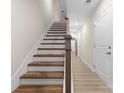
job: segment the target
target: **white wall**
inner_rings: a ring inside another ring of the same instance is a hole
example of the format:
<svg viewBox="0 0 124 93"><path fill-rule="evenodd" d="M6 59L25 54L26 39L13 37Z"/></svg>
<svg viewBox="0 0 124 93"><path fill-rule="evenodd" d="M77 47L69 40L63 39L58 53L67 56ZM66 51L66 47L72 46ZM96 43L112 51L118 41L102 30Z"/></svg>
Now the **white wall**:
<svg viewBox="0 0 124 93"><path fill-rule="evenodd" d="M80 34L80 45L79 50L80 48L79 53L79 54L83 61L88 63L90 65L94 64L93 63L93 38L92 23L90 19L88 20L87 21L84 25Z"/></svg>
<svg viewBox="0 0 124 93"><path fill-rule="evenodd" d="M107 5L112 4L112 2L111 4L112 0L102 0L93 12L89 17L86 22L83 26L80 36L80 47L79 49L80 53L79 51L80 56L85 63L92 67L93 65L93 56L94 52L93 54L94 46L94 33L93 28L94 30L94 24L96 20L101 14L101 13L105 11L102 10L105 10L106 6L109 6ZM111 77L111 80L110 81L112 82L112 72L108 74L107 75ZM112 68L107 68L109 69L104 68L103 70L107 71L106 70L110 71ZM107 84L111 87L112 87L112 83L110 86L110 84ZM109 62L109 64L110 66L112 62ZM107 21L105 21L104 23L105 25ZM112 25L112 22L110 22L110 25ZM108 28L108 30L109 32L107 33L111 32ZM100 29L104 29L104 25L103 28ZM107 83L110 83L107 81L106 79Z"/></svg>
<svg viewBox="0 0 124 93"><path fill-rule="evenodd" d="M62 18L65 18L63 17L67 16L67 8L66 1L68 0L57 0L59 1L60 9L60 13ZM61 12L64 11L64 13Z"/></svg>
<svg viewBox="0 0 124 93"><path fill-rule="evenodd" d="M12 75L14 74L21 64L29 52L32 48L37 39L41 36L42 32L48 27L49 23L50 23L56 19L60 20L59 19L59 13L56 13L58 10L55 9L59 6L57 6L57 0L12 0L12 34L12 44L11 42L12 48Z"/></svg>
<svg viewBox="0 0 124 93"><path fill-rule="evenodd" d="M94 23L97 17L101 12L102 8L103 10L104 8L108 2L111 2L111 0L107 1L109 0L101 0L101 2L97 5L95 9L92 13L88 18L84 25L83 24L82 31L80 33L80 51L79 49L80 53L79 53L83 60L89 64L89 65L93 65L93 53L94 43L93 45L94 40L92 39L94 39L93 35Z"/></svg>

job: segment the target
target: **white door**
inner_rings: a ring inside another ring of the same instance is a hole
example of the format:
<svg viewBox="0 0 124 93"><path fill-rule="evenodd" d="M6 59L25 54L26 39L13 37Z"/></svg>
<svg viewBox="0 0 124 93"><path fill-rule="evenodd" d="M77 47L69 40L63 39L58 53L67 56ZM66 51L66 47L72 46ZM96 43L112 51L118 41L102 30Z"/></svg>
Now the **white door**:
<svg viewBox="0 0 124 93"><path fill-rule="evenodd" d="M94 25L94 67L97 73L102 77L103 77L103 78L110 87L112 87L113 68L112 53L113 55L112 50L112 43L113 39L112 41L113 37L112 38L113 34L113 24L112 26L113 22L112 11L112 6L108 6L110 7L107 7L105 11L99 16L98 17L96 20L95 24Z"/></svg>

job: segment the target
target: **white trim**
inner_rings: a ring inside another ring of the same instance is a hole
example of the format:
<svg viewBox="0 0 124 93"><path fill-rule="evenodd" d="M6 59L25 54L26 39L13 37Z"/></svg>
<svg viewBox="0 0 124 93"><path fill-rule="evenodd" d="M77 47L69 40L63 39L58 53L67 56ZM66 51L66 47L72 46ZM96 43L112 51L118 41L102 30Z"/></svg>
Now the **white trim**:
<svg viewBox="0 0 124 93"><path fill-rule="evenodd" d="M94 67L88 64L84 59L85 58L82 58L79 56L82 62L87 65L92 72L96 72L95 71Z"/></svg>
<svg viewBox="0 0 124 93"><path fill-rule="evenodd" d="M21 82L22 85L29 85L27 84L32 85L63 85L63 79L22 79Z"/></svg>
<svg viewBox="0 0 124 93"><path fill-rule="evenodd" d="M110 78L106 78L108 77L103 73L98 70L95 70L95 71L102 79L107 85L110 89L113 89L112 84L109 79Z"/></svg>
<svg viewBox="0 0 124 93"><path fill-rule="evenodd" d="M17 70L12 77L11 82L11 89L12 91L16 89L20 84L20 80L19 77L28 70L27 65L30 61L31 62L33 54L34 54L37 48L42 41L45 36L45 35L49 29L52 24L53 24L54 20L51 20L50 24L49 24L45 30L43 30L43 31L40 38L38 39L31 50L25 58L21 65L20 66Z"/></svg>
<svg viewBox="0 0 124 93"><path fill-rule="evenodd" d="M95 23L99 22L107 13L108 9L112 6L109 2L103 9L99 10L100 11L99 15L98 13L95 19Z"/></svg>
<svg viewBox="0 0 124 93"><path fill-rule="evenodd" d="M103 0L97 10L97 8L95 14L96 12L100 12L96 15L95 20L99 19L108 10L108 8L112 6L112 0L109 0L109 1L108 0ZM101 7L100 6L101 6ZM100 8L99 8L100 7ZM102 8L101 8L102 7Z"/></svg>
<svg viewBox="0 0 124 93"><path fill-rule="evenodd" d="M64 67L62 66L29 66L28 69L28 71L64 71Z"/></svg>

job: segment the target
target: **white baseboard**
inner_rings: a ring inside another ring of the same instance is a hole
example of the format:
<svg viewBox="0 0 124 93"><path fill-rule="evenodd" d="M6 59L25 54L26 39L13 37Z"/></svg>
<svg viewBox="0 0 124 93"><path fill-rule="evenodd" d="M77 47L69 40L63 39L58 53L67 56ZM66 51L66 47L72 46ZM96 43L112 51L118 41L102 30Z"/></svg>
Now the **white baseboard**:
<svg viewBox="0 0 124 93"><path fill-rule="evenodd" d="M45 30L43 30L41 37L38 39L31 50L25 58L21 65L20 66L14 74L11 79L11 89L12 91L16 89L20 84L20 80L19 77L24 73L27 71L28 71L27 64L31 62L33 54L34 54L37 48L42 41L45 36L45 35L53 23L54 21L53 19L50 24L47 26Z"/></svg>
<svg viewBox="0 0 124 93"><path fill-rule="evenodd" d="M93 66L87 63L84 59L80 57L82 62L88 66L91 71L96 73L106 84L110 89L113 89L112 82L111 83L109 79L108 81L108 79L104 74L99 71L95 69L94 68Z"/></svg>
<svg viewBox="0 0 124 93"><path fill-rule="evenodd" d="M92 67L94 66L92 66L85 61L84 59L79 56L82 62L87 65L92 72L95 72L95 69Z"/></svg>
<svg viewBox="0 0 124 93"><path fill-rule="evenodd" d="M112 83L107 76L106 76L101 72L99 70L95 70L95 71L99 76L106 84L110 89L113 89Z"/></svg>

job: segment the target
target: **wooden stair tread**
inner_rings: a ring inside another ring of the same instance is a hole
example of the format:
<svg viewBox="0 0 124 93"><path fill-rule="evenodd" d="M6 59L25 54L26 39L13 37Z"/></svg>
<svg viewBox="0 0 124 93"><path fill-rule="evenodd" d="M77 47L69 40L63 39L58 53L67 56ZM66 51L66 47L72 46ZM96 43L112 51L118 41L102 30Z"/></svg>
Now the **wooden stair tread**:
<svg viewBox="0 0 124 93"><path fill-rule="evenodd" d="M66 24L54 24L51 26L66 26Z"/></svg>
<svg viewBox="0 0 124 93"><path fill-rule="evenodd" d="M36 50L65 50L65 48L39 48Z"/></svg>
<svg viewBox="0 0 124 93"><path fill-rule="evenodd" d="M61 22L56 22L58 23L53 23L53 25L57 24L61 24L65 25L67 23L63 22L59 23Z"/></svg>
<svg viewBox="0 0 124 93"><path fill-rule="evenodd" d="M58 27L62 26L66 27L66 24L53 24L52 27L54 26Z"/></svg>
<svg viewBox="0 0 124 93"><path fill-rule="evenodd" d="M52 24L52 26L55 25L62 25L66 26L66 23L62 24L61 24L56 23Z"/></svg>
<svg viewBox="0 0 124 93"><path fill-rule="evenodd" d="M40 43L43 45L58 45L56 44L61 45L65 45L65 43Z"/></svg>
<svg viewBox="0 0 124 93"><path fill-rule="evenodd" d="M51 62L42 62L38 61L40 62L33 62L27 65L30 66L64 66L64 62L63 61Z"/></svg>
<svg viewBox="0 0 124 93"><path fill-rule="evenodd" d="M64 36L67 34L63 35L46 35L46 37L58 37L61 36L59 37Z"/></svg>
<svg viewBox="0 0 124 93"><path fill-rule="evenodd" d="M67 27L52 27L49 29L67 29Z"/></svg>
<svg viewBox="0 0 124 93"><path fill-rule="evenodd" d="M63 93L63 86L61 85L20 85L16 90L11 93Z"/></svg>
<svg viewBox="0 0 124 93"><path fill-rule="evenodd" d="M66 28L51 28L48 30L66 30Z"/></svg>
<svg viewBox="0 0 124 93"><path fill-rule="evenodd" d="M66 29L68 27L52 27L49 29Z"/></svg>
<svg viewBox="0 0 124 93"><path fill-rule="evenodd" d="M57 26L55 25L50 28L68 28L65 26Z"/></svg>
<svg viewBox="0 0 124 93"><path fill-rule="evenodd" d="M62 71L29 71L27 72L20 77L20 79L42 79L42 78L46 79L51 78L55 79L59 79L63 78L64 74L64 72Z"/></svg>
<svg viewBox="0 0 124 93"><path fill-rule="evenodd" d="M66 31L66 29L51 29L48 31Z"/></svg>
<svg viewBox="0 0 124 93"><path fill-rule="evenodd" d="M59 22L57 23L53 23L53 25L58 24L65 24L63 25L67 24L64 22L60 22L62 23Z"/></svg>
<svg viewBox="0 0 124 93"><path fill-rule="evenodd" d="M54 24L51 26L66 26L66 24Z"/></svg>
<svg viewBox="0 0 124 93"><path fill-rule="evenodd" d="M46 32L49 34L66 34L66 32L54 32L50 31L52 32Z"/></svg>
<svg viewBox="0 0 124 93"><path fill-rule="evenodd" d="M66 55L62 54L37 54L33 55L33 57L64 57Z"/></svg>
<svg viewBox="0 0 124 93"><path fill-rule="evenodd" d="M66 24L54 24L50 27L57 26L57 27L60 26L66 26Z"/></svg>
<svg viewBox="0 0 124 93"><path fill-rule="evenodd" d="M43 40L64 40L66 39L62 39L52 38L46 38Z"/></svg>

